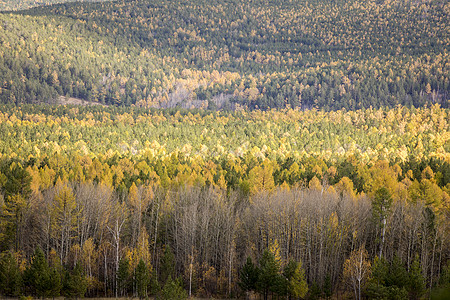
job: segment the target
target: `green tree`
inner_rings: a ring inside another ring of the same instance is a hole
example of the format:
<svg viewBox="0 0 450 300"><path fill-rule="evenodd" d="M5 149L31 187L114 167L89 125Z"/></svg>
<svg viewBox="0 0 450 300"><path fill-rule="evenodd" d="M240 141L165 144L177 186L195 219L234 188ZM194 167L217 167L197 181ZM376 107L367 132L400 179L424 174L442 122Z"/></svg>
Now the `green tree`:
<svg viewBox="0 0 450 300"><path fill-rule="evenodd" d="M9 252L2 253L0 257L0 294L7 296L19 296L22 286L22 276L20 271L16 260L13 254Z"/></svg>
<svg viewBox="0 0 450 300"><path fill-rule="evenodd" d="M125 258L124 258L119 261L119 268L117 274L117 282L119 290L119 292L121 296L127 296L129 288L130 288L130 279L129 264L129 260Z"/></svg>
<svg viewBox="0 0 450 300"><path fill-rule="evenodd" d="M168 300L182 300L187 298L187 293L183 288L181 284L180 280L176 279L177 280L172 280L172 276L171 278L170 274L163 289L161 292L161 299Z"/></svg>
<svg viewBox="0 0 450 300"><path fill-rule="evenodd" d="M16 161L12 161L10 164L6 163L2 168L2 174L6 177L6 181L2 189L5 197L6 198L13 195L20 195L25 198L29 197L31 193L31 177L27 171L22 165L22 164Z"/></svg>
<svg viewBox="0 0 450 300"><path fill-rule="evenodd" d="M258 278L258 268L253 264L252 259L248 257L246 262L240 271L239 276L239 283L238 283L241 289L246 292L248 297L248 292L256 290L257 286Z"/></svg>
<svg viewBox="0 0 450 300"><path fill-rule="evenodd" d="M158 295L161 291L161 287L159 282L158 281L156 269L153 269L152 272L150 280L150 286L151 290L150 291L152 295Z"/></svg>
<svg viewBox="0 0 450 300"><path fill-rule="evenodd" d="M140 299L146 298L148 295L148 288L150 283L150 279L149 272L147 267L142 259L141 258L135 270L135 282L137 293Z"/></svg>
<svg viewBox="0 0 450 300"><path fill-rule="evenodd" d="M27 200L31 194L31 177L22 164L16 161L12 161L11 163L4 163L2 166L2 171L4 179L2 190L5 200L3 209L3 213L0 214L0 224L2 224L4 228L4 234L0 234L0 246L5 250L14 246L15 251L19 251L22 235L20 231L23 219L24 210L27 204Z"/></svg>
<svg viewBox="0 0 450 300"><path fill-rule="evenodd" d="M263 253L263 254L260 260L259 269L259 274L257 283L257 287L259 291L263 294L264 300L268 300L269 293L279 293L282 288L282 282L281 277L279 273L280 266L273 253L272 254L267 248Z"/></svg>
<svg viewBox="0 0 450 300"><path fill-rule="evenodd" d="M164 251L164 255L161 260L161 264L160 269L161 267L160 276L160 280L163 285L164 285L169 275L173 278L175 275L175 258L170 246L166 245Z"/></svg>
<svg viewBox="0 0 450 300"><path fill-rule="evenodd" d="M83 273L82 266L77 263L72 271L66 273L63 286L63 292L64 296L71 298L75 298L84 297L87 290L87 282L86 278Z"/></svg>
<svg viewBox="0 0 450 300"><path fill-rule="evenodd" d="M35 251L31 259L31 263L25 271L24 278L25 276L25 285L28 287L31 294L41 297L47 296L47 294L51 284L49 267L46 259L42 250L38 246Z"/></svg>
<svg viewBox="0 0 450 300"><path fill-rule="evenodd" d="M373 265L372 272L372 276L366 290L366 295L372 299L404 299L408 298L407 288L409 283L409 276L401 261L398 257L395 257L391 263L383 258L376 258Z"/></svg>
<svg viewBox="0 0 450 300"><path fill-rule="evenodd" d="M412 299L420 299L423 294L424 294L425 290L425 280L422 274L422 270L420 264L418 256L416 256L411 266L409 273L409 298Z"/></svg>
<svg viewBox="0 0 450 300"><path fill-rule="evenodd" d="M49 270L48 283L48 289L46 292L46 296L49 297L54 298L60 295L61 290L62 288L62 284L61 275L58 269L59 268L54 267Z"/></svg>

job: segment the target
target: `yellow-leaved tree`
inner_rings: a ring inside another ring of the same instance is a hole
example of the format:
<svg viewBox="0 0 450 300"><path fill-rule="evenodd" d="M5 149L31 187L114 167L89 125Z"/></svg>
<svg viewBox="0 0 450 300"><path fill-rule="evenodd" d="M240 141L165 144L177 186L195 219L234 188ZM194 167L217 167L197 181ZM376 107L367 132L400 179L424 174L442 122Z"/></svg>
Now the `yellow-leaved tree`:
<svg viewBox="0 0 450 300"><path fill-rule="evenodd" d="M345 261L343 273L344 279L350 286L353 290L355 295L355 299L361 300L361 292L370 276L371 270L371 264L368 258L368 253L363 245L358 249L352 251L349 258Z"/></svg>

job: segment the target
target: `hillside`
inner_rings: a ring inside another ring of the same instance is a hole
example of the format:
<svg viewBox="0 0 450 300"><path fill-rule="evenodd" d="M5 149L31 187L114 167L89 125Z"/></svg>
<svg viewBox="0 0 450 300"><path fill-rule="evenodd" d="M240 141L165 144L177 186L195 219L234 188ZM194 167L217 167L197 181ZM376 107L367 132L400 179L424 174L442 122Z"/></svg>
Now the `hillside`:
<svg viewBox="0 0 450 300"><path fill-rule="evenodd" d="M28 9L32 7L49 5L62 3L67 2L93 2L110 1L108 0L0 0L0 11L10 11Z"/></svg>
<svg viewBox="0 0 450 300"><path fill-rule="evenodd" d="M413 2L401 0L380 2L374 1L257 0L244 2L231 0L193 1L135 0L97 3L73 3L37 8L24 12L0 15L0 22L4 30L0 31L0 77L3 81L0 98L3 103L25 103L48 102L62 95L108 104L160 107L185 107L234 108L239 105L250 108L290 107L336 109L342 108L351 109L398 105L421 106L427 103L439 103L444 107L448 106L450 64L449 59L450 32L449 23L450 4L446 1Z"/></svg>

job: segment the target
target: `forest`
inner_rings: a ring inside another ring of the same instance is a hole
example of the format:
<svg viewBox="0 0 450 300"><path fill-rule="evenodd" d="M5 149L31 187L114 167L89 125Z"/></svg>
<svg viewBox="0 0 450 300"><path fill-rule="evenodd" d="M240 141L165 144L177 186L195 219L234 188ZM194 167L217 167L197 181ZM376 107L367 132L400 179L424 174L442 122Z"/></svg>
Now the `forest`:
<svg viewBox="0 0 450 300"><path fill-rule="evenodd" d="M233 299L450 299L450 85L450 1L440 0L247 0L131 0L70 2L62 0L0 0L0 298L110 297L166 299L206 298ZM78 101L86 105L59 105Z"/></svg>
<svg viewBox="0 0 450 300"><path fill-rule="evenodd" d="M258 295L262 298L281 297L316 299L323 298L446 299L450 288L449 214L450 196L450 151L449 110L436 104L431 107L324 111L291 109L256 111L161 110L132 107L98 106L9 105L0 105L0 294L4 296L31 295L41 297L153 296L159 299L183 299L189 296L224 298Z"/></svg>
<svg viewBox="0 0 450 300"><path fill-rule="evenodd" d="M114 2L68 3L0 14L0 79L0 101L5 104L58 102L59 97L73 97L98 103L125 106L135 105L139 107L233 109L241 107L252 109L289 108L337 110L388 107L399 105L420 107L426 104L439 104L445 109L449 104L449 81L450 3L442 0L420 1L394 0L390 1L254 0L250 1L220 0L169 1L165 0L123 0Z"/></svg>

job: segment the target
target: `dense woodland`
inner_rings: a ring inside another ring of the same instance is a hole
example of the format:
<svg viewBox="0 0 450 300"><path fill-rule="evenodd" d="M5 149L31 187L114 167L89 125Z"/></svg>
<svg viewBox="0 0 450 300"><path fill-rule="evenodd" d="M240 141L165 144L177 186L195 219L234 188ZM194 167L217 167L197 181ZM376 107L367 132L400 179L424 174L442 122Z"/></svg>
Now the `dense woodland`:
<svg viewBox="0 0 450 300"><path fill-rule="evenodd" d="M257 293L265 298L274 295L314 299L337 295L349 298L418 299L423 296L448 297L450 275L449 262L450 149L449 111L436 105L425 108L370 109L353 111L282 110L225 112L168 110L150 110L141 108L2 105L0 116L0 291L1 295L70 296L136 296L156 295L161 298L174 299L194 295L202 297L236 297Z"/></svg>
<svg viewBox="0 0 450 300"><path fill-rule="evenodd" d="M402 105L419 107L427 103L438 103L447 108L449 103L449 73L450 3L442 0L418 1L395 0L387 1L254 0L250 1L220 0L171 1L159 0L122 1L91 3L69 3L0 15L0 79L0 98L3 103L26 103L49 102L61 96L75 97L95 102L119 105L135 105L147 107L194 107L234 109L241 106L261 109L290 107L336 109L354 109Z"/></svg>
<svg viewBox="0 0 450 300"><path fill-rule="evenodd" d="M449 128L450 2L442 0L419 1L221 0L122 0L91 3L67 3L0 14L0 297L127 297L181 299L188 297L314 299L336 297L346 299L446 299L450 298L450 133ZM39 1L0 1L0 10L13 10L41 5ZM80 98L97 106L55 106L61 99Z"/></svg>

